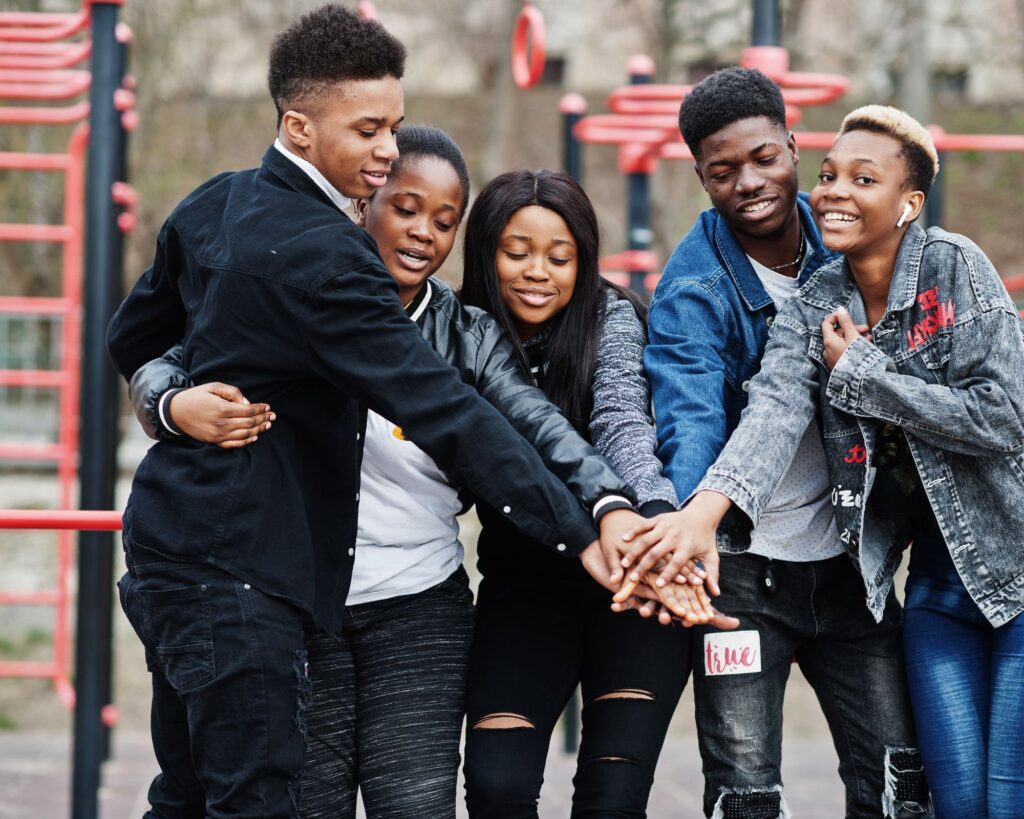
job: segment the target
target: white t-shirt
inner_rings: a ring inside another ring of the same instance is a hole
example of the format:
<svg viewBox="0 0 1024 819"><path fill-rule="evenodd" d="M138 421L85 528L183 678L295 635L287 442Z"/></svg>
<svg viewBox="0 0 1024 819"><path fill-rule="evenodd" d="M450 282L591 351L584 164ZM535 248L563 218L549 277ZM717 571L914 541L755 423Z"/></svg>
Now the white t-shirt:
<svg viewBox="0 0 1024 819"><path fill-rule="evenodd" d="M830 489L824 450L816 419L812 416L792 461L752 533L750 552L766 557L795 562L805 562L830 558L843 553L844 547L839 539L830 499ZM781 275L748 256L754 270L778 309L800 288L798 278Z"/></svg>
<svg viewBox="0 0 1024 819"><path fill-rule="evenodd" d="M368 411L362 463L356 546L351 584L346 603L352 605L421 592L447 579L462 563L464 551L458 539L459 528L455 518L462 509L457 490L450 485L446 476L429 455L403 436L400 428L376 413ZM415 321L428 305L432 296L430 281L422 302L410 319Z"/></svg>

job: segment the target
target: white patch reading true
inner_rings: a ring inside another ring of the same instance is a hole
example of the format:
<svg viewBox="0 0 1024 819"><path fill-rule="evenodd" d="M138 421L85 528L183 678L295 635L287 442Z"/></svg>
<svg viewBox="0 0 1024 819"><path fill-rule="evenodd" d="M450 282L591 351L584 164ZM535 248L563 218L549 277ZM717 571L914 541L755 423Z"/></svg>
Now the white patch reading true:
<svg viewBox="0 0 1024 819"><path fill-rule="evenodd" d="M704 656L705 672L707 676L755 673L761 671L760 633L754 630L738 631L707 633L704 640Z"/></svg>

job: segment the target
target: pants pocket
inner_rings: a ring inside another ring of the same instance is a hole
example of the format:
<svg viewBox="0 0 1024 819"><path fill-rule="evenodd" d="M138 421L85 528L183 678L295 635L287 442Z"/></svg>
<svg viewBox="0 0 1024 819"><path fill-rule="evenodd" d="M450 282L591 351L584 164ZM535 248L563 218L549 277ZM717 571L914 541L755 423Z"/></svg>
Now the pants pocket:
<svg viewBox="0 0 1024 819"><path fill-rule="evenodd" d="M212 680L216 672L212 628L212 608L210 590L206 584L166 590L138 592L145 621L149 645L157 664L173 688L179 692L190 690Z"/></svg>

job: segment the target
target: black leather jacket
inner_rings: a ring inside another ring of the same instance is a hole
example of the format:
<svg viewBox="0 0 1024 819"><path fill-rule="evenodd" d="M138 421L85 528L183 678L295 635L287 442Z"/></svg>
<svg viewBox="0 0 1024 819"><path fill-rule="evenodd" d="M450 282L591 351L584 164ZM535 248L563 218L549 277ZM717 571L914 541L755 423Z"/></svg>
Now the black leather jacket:
<svg viewBox="0 0 1024 819"><path fill-rule="evenodd" d="M461 304L453 290L440 280L431 278L425 307L415 319L424 337L444 359L458 370L463 381L472 386L507 418L514 428L534 446L551 472L561 479L584 506L590 510L596 501L607 495L620 495L635 502L634 493L597 451L581 437L541 390L530 383L517 364L512 345L494 318L483 310ZM162 440L175 439L159 418L158 400L169 389L192 386L188 373L182 367L181 348L178 344L160 358L151 361L138 370L131 379L129 391L138 417L147 435Z"/></svg>

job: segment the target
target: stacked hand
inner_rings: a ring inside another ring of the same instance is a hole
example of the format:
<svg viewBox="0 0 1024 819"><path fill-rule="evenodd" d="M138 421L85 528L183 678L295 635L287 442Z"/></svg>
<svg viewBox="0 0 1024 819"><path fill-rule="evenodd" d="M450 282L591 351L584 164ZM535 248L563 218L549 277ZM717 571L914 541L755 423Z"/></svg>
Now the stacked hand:
<svg viewBox="0 0 1024 819"><path fill-rule="evenodd" d="M665 625L675 620L686 626L709 623L723 629L737 628L740 621L717 612L707 594L718 595L718 554L715 539L717 525L730 503L727 497L711 492L701 492L684 510L646 519L632 512L620 510L606 514L601 520L601 539L593 544L581 555L585 566L596 579L614 592L613 609L619 611L636 608L642 616L651 617L657 612L659 621ZM623 569L631 571L623 578Z"/></svg>

